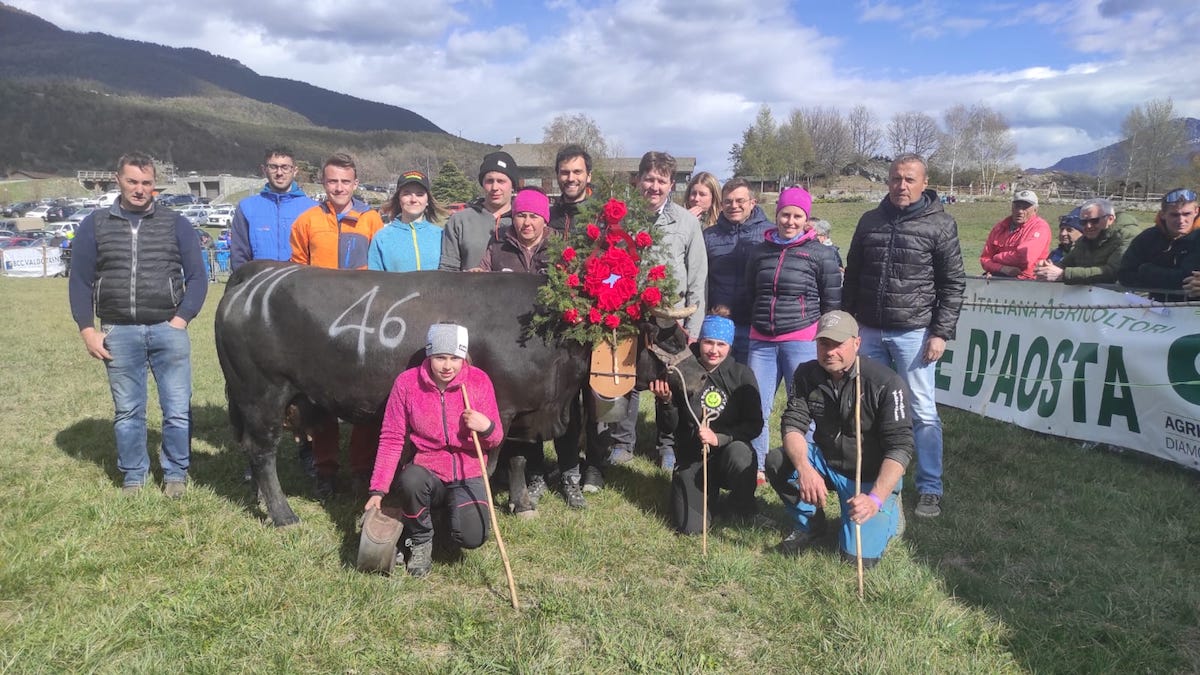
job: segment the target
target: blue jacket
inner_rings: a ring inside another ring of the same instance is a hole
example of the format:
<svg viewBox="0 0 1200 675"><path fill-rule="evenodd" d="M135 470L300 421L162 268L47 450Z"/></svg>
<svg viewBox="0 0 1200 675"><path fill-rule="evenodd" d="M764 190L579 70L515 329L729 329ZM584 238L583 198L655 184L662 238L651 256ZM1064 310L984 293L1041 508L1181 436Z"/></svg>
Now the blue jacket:
<svg viewBox="0 0 1200 675"><path fill-rule="evenodd" d="M422 270L437 270L440 261L443 229L423 218L409 224L395 218L373 236L368 253L368 269L372 270L392 272L404 272Z"/></svg>
<svg viewBox="0 0 1200 675"><path fill-rule="evenodd" d="M762 242L767 231L774 227L760 206L756 206L745 222L739 225L732 223L722 214L714 225L704 230L703 235L708 257L707 301L709 310L716 305L726 305L731 311L731 317L735 324L746 326L751 323L750 289L745 284L746 275L745 270L751 248Z"/></svg>
<svg viewBox="0 0 1200 675"><path fill-rule="evenodd" d="M235 270L242 264L250 260L264 259L286 261L290 259L292 254L290 239L292 225L298 216L317 204L302 191L294 181L289 191L285 193L274 193L267 184L259 194L245 198L239 203L231 223L230 250L230 269Z"/></svg>

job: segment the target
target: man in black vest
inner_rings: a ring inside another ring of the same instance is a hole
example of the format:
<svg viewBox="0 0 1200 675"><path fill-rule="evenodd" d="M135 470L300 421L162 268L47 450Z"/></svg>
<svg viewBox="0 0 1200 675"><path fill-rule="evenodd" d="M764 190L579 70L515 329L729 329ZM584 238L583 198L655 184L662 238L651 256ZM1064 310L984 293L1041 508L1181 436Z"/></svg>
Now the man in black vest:
<svg viewBox="0 0 1200 675"><path fill-rule="evenodd" d="M70 308L89 355L105 362L115 409L114 427L119 470L124 474L123 492L136 494L146 482L150 468L146 436L147 364L155 378L163 417L161 456L165 495L176 500L184 494L190 459L191 348L186 326L201 310L207 291L207 279L197 234L185 218L171 210L154 206L156 171L152 158L136 151L120 157L117 168L120 197L111 207L93 212L80 223L73 245L73 272L69 282ZM100 318L100 330L95 329L95 316Z"/></svg>

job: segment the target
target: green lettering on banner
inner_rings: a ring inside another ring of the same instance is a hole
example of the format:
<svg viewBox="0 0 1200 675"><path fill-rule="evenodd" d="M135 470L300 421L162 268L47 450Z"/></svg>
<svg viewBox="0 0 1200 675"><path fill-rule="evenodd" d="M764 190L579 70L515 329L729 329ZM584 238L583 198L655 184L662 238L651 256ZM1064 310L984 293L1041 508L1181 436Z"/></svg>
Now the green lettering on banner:
<svg viewBox="0 0 1200 675"><path fill-rule="evenodd" d="M1020 347L1019 335L1013 333L1009 338L999 367L995 384L990 401L995 404L1002 394L1006 398L1002 404L1006 407L1011 407L1015 388Z"/></svg>
<svg viewBox="0 0 1200 675"><path fill-rule="evenodd" d="M1076 363L1072 392L1073 414L1074 421L1078 423L1086 423L1086 365L1098 363L1098 343L1081 343L1074 355L1073 359Z"/></svg>
<svg viewBox="0 0 1200 675"><path fill-rule="evenodd" d="M1197 358L1200 354L1200 334L1190 334L1177 339L1169 346L1167 354L1167 368L1168 380L1176 394L1186 401L1194 405L1200 405L1200 370L1197 366Z"/></svg>
<svg viewBox="0 0 1200 675"><path fill-rule="evenodd" d="M1069 360L1074 350L1074 346L1071 341L1064 339L1058 345L1050 362L1049 380L1051 393L1043 392L1038 405L1038 415L1043 418L1049 418L1055 413L1062 385L1063 371L1062 366Z"/></svg>
<svg viewBox="0 0 1200 675"><path fill-rule="evenodd" d="M1125 417L1128 429L1134 433L1140 433L1140 427L1138 422L1132 390L1129 386L1129 380L1123 359L1123 347L1110 345L1106 361L1105 381L1101 396L1098 425L1111 428L1113 415Z"/></svg>
<svg viewBox="0 0 1200 675"><path fill-rule="evenodd" d="M1020 375L1020 384L1017 390L1017 405L1019 410L1023 412L1029 410L1035 402L1039 393L1049 360L1049 349L1048 342L1044 336L1038 336L1030 345L1029 350L1025 356ZM1036 356L1038 365L1036 373L1031 378L1031 369ZM1026 385L1032 381L1033 386L1028 389Z"/></svg>
<svg viewBox="0 0 1200 675"><path fill-rule="evenodd" d="M972 329L969 337L967 363L964 373L962 394L969 397L976 397L981 390L984 382L988 349L987 344L988 340L985 332L979 329Z"/></svg>
<svg viewBox="0 0 1200 675"><path fill-rule="evenodd" d="M942 372L942 365L953 365L954 357L954 349L946 349L943 353L942 358L938 360L935 366L935 388L944 391L950 391L952 385L952 381L950 377Z"/></svg>

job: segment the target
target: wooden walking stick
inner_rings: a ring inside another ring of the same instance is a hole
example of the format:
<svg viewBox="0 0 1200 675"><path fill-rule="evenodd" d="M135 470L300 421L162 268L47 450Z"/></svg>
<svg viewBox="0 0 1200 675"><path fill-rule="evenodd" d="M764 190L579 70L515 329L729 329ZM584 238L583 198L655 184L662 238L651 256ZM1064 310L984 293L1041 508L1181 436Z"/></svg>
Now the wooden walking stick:
<svg viewBox="0 0 1200 675"><path fill-rule="evenodd" d="M704 442L702 460L703 490L702 523L702 555L707 556L708 511L707 507L708 495L708 461L710 449L710 445ZM710 421L714 419L717 415L715 411L705 408L703 416L702 428L708 428Z"/></svg>
<svg viewBox="0 0 1200 675"><path fill-rule="evenodd" d="M506 549L500 533L487 468L487 464L478 434L473 428L471 432L481 469L484 483L491 524L502 559L510 592L512 608L520 610L515 583ZM466 385L465 382L461 388L465 407L471 409Z"/></svg>
<svg viewBox="0 0 1200 675"><path fill-rule="evenodd" d="M861 398L862 394L861 379L861 374L859 370L860 361L857 355L855 361L855 422L856 446L855 495L861 494L862 441L861 436ZM856 521L855 526L856 560L857 568L858 596L861 601L864 596L864 567L862 550L861 524Z"/></svg>

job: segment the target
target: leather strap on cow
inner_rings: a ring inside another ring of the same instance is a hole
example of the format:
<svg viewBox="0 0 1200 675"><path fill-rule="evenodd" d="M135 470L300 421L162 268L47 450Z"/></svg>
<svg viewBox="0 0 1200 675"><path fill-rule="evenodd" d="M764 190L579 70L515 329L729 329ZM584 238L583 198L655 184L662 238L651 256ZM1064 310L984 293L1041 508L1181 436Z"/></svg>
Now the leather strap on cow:
<svg viewBox="0 0 1200 675"><path fill-rule="evenodd" d="M593 390L605 397L612 398L623 396L634 389L636 381L636 354L634 339L627 339L617 342L615 349L608 341L602 342L593 348L590 367L591 373L589 383Z"/></svg>

